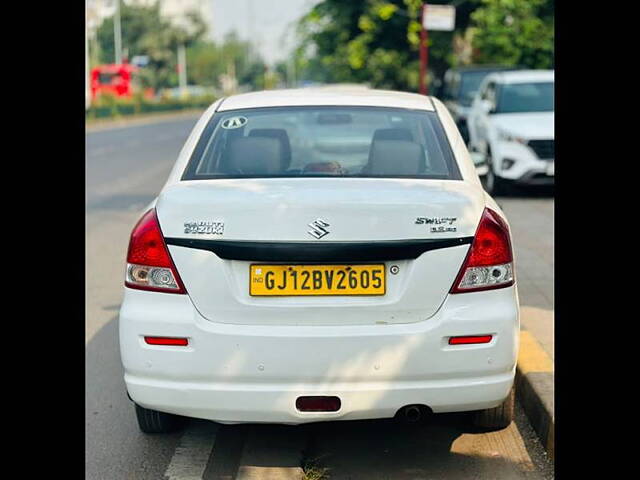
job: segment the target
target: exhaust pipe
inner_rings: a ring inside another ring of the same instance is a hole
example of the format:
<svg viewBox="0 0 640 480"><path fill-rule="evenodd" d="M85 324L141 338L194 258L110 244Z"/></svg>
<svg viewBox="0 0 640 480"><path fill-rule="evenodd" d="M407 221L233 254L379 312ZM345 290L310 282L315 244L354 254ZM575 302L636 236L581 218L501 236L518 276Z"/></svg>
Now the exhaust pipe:
<svg viewBox="0 0 640 480"><path fill-rule="evenodd" d="M416 423L420 421L423 417L421 409L417 405L413 405L405 408L403 414L404 412L404 418L407 422L412 423Z"/></svg>
<svg viewBox="0 0 640 480"><path fill-rule="evenodd" d="M414 424L419 423L423 421L428 417L431 412L430 408L424 405L409 405L404 407L399 410L396 416L404 423Z"/></svg>

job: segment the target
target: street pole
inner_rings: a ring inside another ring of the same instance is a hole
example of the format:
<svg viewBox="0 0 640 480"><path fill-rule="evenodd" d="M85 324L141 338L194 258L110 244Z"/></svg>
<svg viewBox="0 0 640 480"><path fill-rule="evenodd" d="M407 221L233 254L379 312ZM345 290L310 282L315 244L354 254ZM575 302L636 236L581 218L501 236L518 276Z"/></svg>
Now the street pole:
<svg viewBox="0 0 640 480"><path fill-rule="evenodd" d="M115 60L115 64L121 64L122 60L121 49L122 38L121 37L120 7L120 0L116 0L116 6L114 16L114 38Z"/></svg>
<svg viewBox="0 0 640 480"><path fill-rule="evenodd" d="M88 29L87 18L85 18L85 97L85 107L87 111L90 106L90 82L89 51L89 33Z"/></svg>
<svg viewBox="0 0 640 480"><path fill-rule="evenodd" d="M186 53L184 44L180 44L178 48L178 59L179 77L179 81L181 93L181 96L185 97L187 94L187 76Z"/></svg>
<svg viewBox="0 0 640 480"><path fill-rule="evenodd" d="M428 95L428 88L426 84L426 79L428 63L428 48L427 44L428 40L428 34L427 30L424 26L424 17L426 12L427 4L423 4L421 10L421 21L420 44L420 62L419 85L419 94Z"/></svg>

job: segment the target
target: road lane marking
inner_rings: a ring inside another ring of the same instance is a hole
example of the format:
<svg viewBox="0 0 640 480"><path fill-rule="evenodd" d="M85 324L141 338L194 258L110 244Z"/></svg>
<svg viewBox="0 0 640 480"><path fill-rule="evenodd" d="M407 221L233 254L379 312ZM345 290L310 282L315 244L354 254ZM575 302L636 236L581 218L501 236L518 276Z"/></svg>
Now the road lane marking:
<svg viewBox="0 0 640 480"><path fill-rule="evenodd" d="M169 480L201 480L210 457L212 451L219 425L213 422L195 420L191 420L180 441L169 464L165 473L165 477Z"/></svg>
<svg viewBox="0 0 640 480"><path fill-rule="evenodd" d="M553 363L550 358L538 343L530 332L524 330L520 332L520 345L518 359L518 368L523 375L533 372L553 372Z"/></svg>

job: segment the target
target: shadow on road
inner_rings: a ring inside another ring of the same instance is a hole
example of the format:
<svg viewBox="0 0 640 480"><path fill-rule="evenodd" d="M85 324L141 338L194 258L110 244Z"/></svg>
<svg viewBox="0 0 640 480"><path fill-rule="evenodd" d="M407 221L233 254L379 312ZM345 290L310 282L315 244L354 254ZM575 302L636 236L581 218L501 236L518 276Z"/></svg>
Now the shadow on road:
<svg viewBox="0 0 640 480"><path fill-rule="evenodd" d="M249 468L260 477L260 471L268 472L272 469L302 466L310 479L401 479L445 478L449 479L488 478L515 479L539 477L520 438L517 426L513 424L503 431L487 433L478 431L469 425L469 414L437 414L425 425L405 425L392 420L325 422L298 426L258 425L224 426L213 450L220 453L218 444L224 449L223 438L245 436L242 459L232 462L233 469L210 469L206 479L235 478L236 472ZM239 446L238 442L235 458L240 458Z"/></svg>

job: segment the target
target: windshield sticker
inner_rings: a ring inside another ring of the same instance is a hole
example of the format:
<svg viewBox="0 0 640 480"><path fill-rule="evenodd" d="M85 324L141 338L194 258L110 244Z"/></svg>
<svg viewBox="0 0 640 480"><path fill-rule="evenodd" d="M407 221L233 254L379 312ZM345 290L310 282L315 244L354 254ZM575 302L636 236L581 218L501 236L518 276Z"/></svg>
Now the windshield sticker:
<svg viewBox="0 0 640 480"><path fill-rule="evenodd" d="M248 121L246 117L240 116L235 116L237 117L232 117L223 121L221 126L225 129L234 129L243 127L247 122Z"/></svg>

